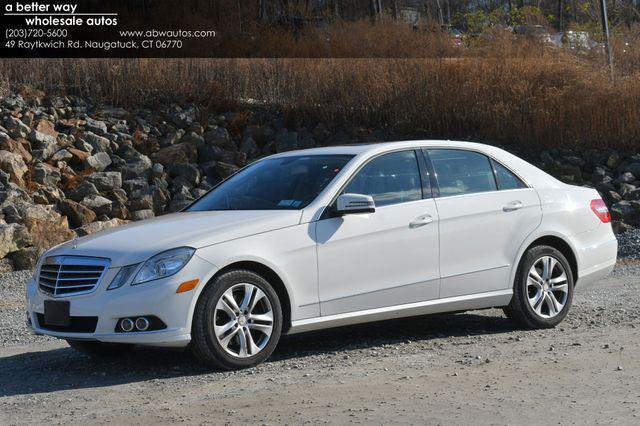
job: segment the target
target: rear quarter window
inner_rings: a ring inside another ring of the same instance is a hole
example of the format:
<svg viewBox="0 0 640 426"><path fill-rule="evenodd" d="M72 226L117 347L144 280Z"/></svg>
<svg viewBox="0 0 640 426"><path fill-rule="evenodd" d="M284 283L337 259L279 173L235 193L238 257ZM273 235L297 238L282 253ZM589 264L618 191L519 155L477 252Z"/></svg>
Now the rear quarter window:
<svg viewBox="0 0 640 426"><path fill-rule="evenodd" d="M500 190L506 190L513 189L526 188L527 186L523 181L508 169L501 164L496 161L492 159L491 162L495 171L498 188Z"/></svg>

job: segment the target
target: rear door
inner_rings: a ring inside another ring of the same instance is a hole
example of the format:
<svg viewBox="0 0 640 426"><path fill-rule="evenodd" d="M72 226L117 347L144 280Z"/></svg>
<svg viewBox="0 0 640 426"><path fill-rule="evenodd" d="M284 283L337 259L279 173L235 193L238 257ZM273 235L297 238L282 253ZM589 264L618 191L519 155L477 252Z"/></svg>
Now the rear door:
<svg viewBox="0 0 640 426"><path fill-rule="evenodd" d="M514 172L480 152L458 149L426 149L426 158L437 182L438 195L436 201L439 216L440 248L441 298L473 294L510 288L510 273L519 248L526 238L539 224L542 218L539 198L535 190L527 186Z"/></svg>

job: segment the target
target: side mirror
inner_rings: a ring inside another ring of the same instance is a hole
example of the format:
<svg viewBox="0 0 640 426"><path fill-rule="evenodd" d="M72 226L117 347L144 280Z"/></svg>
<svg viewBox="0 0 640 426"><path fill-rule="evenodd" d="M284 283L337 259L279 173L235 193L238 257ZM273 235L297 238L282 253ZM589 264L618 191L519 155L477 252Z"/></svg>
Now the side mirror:
<svg viewBox="0 0 640 426"><path fill-rule="evenodd" d="M336 203L336 213L339 215L362 213L371 213L375 212L375 203L372 197L368 195L347 193L339 196Z"/></svg>

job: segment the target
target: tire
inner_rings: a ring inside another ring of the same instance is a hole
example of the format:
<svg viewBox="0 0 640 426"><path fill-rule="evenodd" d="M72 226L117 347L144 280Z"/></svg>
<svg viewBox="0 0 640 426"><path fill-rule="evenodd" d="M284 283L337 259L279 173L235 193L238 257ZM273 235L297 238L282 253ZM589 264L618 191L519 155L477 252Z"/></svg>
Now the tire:
<svg viewBox="0 0 640 426"><path fill-rule="evenodd" d="M67 343L74 349L93 358L112 358L124 355L132 349L134 345L129 344L109 343L90 341L71 340L67 339Z"/></svg>
<svg viewBox="0 0 640 426"><path fill-rule="evenodd" d="M279 341L282 328L282 309L278 296L270 283L260 275L248 270L232 270L224 273L208 284L197 302L193 319L191 348L195 356L204 364L219 369L231 370L252 367L262 362L270 356Z"/></svg>
<svg viewBox="0 0 640 426"><path fill-rule="evenodd" d="M519 264L513 288L513 296L509 305L503 308L506 316L527 328L552 328L559 324L566 316L571 306L574 288L574 277L569 263L562 253L553 247L541 245L529 249L524 255ZM550 274L546 271L550 270Z"/></svg>

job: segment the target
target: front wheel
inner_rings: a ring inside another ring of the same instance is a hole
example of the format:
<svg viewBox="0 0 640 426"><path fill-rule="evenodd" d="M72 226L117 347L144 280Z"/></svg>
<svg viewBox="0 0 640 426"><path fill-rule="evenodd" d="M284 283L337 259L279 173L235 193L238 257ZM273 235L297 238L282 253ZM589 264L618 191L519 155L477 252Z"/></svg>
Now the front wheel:
<svg viewBox="0 0 640 426"><path fill-rule="evenodd" d="M282 323L282 309L278 296L270 283L261 276L249 270L232 270L219 276L205 288L197 303L194 314L192 329L192 341L191 346L194 353L203 363L217 368L228 369L240 369L256 365L268 358L276 347L281 333Z"/></svg>
<svg viewBox="0 0 640 426"><path fill-rule="evenodd" d="M513 297L510 304L503 309L508 318L515 320L527 328L551 328L559 324L566 316L571 306L574 287L574 280L570 266L564 255L555 248L548 246L537 246L528 250L523 257L517 271L513 291Z"/></svg>

